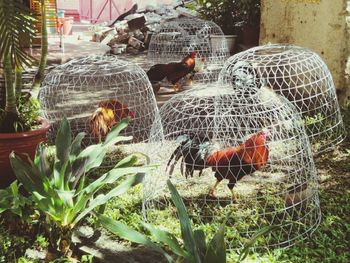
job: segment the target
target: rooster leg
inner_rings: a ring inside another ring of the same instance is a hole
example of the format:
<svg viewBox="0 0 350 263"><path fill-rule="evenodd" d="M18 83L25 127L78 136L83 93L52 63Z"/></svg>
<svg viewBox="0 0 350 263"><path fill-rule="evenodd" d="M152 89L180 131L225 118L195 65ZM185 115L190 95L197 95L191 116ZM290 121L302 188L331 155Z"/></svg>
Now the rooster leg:
<svg viewBox="0 0 350 263"><path fill-rule="evenodd" d="M232 199L233 201L237 201L237 196L236 192L232 189L230 187L230 190L232 195Z"/></svg>
<svg viewBox="0 0 350 263"><path fill-rule="evenodd" d="M229 185L227 185L231 192L232 198L233 201L237 201L237 195L235 191L233 189L236 183L236 179L234 178L230 180L228 184Z"/></svg>
<svg viewBox="0 0 350 263"><path fill-rule="evenodd" d="M218 178L214 185L215 186L211 187L208 193L209 196L214 197L215 197L215 194L214 194L217 187L221 181L222 180L218 180Z"/></svg>
<svg viewBox="0 0 350 263"><path fill-rule="evenodd" d="M185 176L187 180L187 175L185 167L186 164L185 163L184 158L182 158L181 165L180 170L181 168L180 172L181 170L181 174L183 177L185 172Z"/></svg>
<svg viewBox="0 0 350 263"><path fill-rule="evenodd" d="M102 142L102 137L100 133L98 135L99 144L103 143Z"/></svg>
<svg viewBox="0 0 350 263"><path fill-rule="evenodd" d="M200 170L198 176L199 178L202 174L203 170Z"/></svg>
<svg viewBox="0 0 350 263"><path fill-rule="evenodd" d="M182 88L182 87L179 83L175 83L173 86L174 92L179 92Z"/></svg>
<svg viewBox="0 0 350 263"><path fill-rule="evenodd" d="M188 85L191 86L193 85L193 78L194 74L190 74L188 78Z"/></svg>

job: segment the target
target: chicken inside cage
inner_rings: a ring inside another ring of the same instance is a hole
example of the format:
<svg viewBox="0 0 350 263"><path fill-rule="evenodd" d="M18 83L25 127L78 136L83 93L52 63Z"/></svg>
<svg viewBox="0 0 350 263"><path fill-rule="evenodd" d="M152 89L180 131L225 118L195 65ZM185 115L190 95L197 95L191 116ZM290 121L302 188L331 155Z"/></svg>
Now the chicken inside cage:
<svg viewBox="0 0 350 263"><path fill-rule="evenodd" d="M320 213L318 202L317 179L310 146L300 114L289 101L255 79L256 72L250 63L244 63L239 68L234 80L228 84L214 83L202 87L190 89L175 95L160 108L161 129L152 129L151 138L153 150L150 154L153 163L158 165L158 169L146 177L144 183L144 216L151 221L156 220L156 213L169 213L176 216L171 208L170 195L165 184L168 178L175 185L182 198L188 212L193 221L210 225L225 222L228 229L232 228L244 237L251 237L255 231L267 225L280 225L282 230L275 233L278 237L271 241L273 245L282 244L305 233L319 223ZM255 92L246 92L240 89L249 85L253 88Z"/></svg>
<svg viewBox="0 0 350 263"><path fill-rule="evenodd" d="M177 161L181 160L181 174L187 178L189 176L193 177L194 171L199 170L200 177L204 168L210 168L214 173L216 180L215 184L209 189L208 195L214 197L216 189L220 182L225 178L229 181L227 185L231 192L233 200L237 200L237 196L233 189L236 183L245 176L252 174L267 165L269 149L266 143L266 137L270 134L266 131L262 131L248 138L243 144L238 146L224 147L220 148L207 138L191 138L185 135L180 136L177 140L180 144L175 150L168 161L167 168L167 173L171 176Z"/></svg>
<svg viewBox="0 0 350 263"><path fill-rule="evenodd" d="M123 104L119 101L115 99L111 99L107 101L103 101L99 102L98 107L92 114L89 119L89 126L91 133L93 137L98 138L99 143L101 143L103 138L107 135L111 128L125 118L129 118L134 119L136 115L135 112L131 111L127 106Z"/></svg>

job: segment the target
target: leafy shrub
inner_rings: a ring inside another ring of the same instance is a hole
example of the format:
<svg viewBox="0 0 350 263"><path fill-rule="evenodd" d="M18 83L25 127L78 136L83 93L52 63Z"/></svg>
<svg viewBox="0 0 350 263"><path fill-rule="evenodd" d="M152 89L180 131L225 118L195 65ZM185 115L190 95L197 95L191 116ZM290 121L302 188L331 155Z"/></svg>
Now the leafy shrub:
<svg viewBox="0 0 350 263"><path fill-rule="evenodd" d="M134 167L138 159L136 155L130 155L120 161L110 170L92 182L87 182L86 176L89 171L100 166L109 148L119 142L127 141L132 138L118 135L128 124L130 119L124 119L110 131L103 143L89 146L83 150L80 146L85 134L80 132L72 141L70 125L67 119L63 119L56 137L56 154L53 167L49 165L47 157L47 148L40 145L37 150L34 161L30 160L24 161L13 152L10 156L10 161L16 176L31 197L34 207L46 216L45 225L51 248L65 255L69 255L71 242L72 232L76 224L96 208L104 204L113 197L119 196L135 185L141 182L145 173L153 169L153 166L142 166ZM119 182L117 187L113 188L106 193L100 193L101 188L107 184L113 184Z"/></svg>
<svg viewBox="0 0 350 263"><path fill-rule="evenodd" d="M157 228L147 223L142 223L145 229L147 229L155 240L162 244L160 245L154 242L146 236L130 228L121 222L113 220L103 215L98 215L98 219L105 228L111 232L127 240L147 246L155 250L164 255L168 262L174 262L173 258L161 247L166 246L178 257L176 262L205 263L210 263L214 262L219 263L226 263L226 248L224 239L225 231L225 225L226 221L220 225L219 229L209 242L206 241L206 238L203 230L199 229L193 231L189 217L182 199L175 187L169 179L167 183L171 193L171 198L176 207L180 223L182 239L180 243L177 238L171 233ZM275 226L270 226L262 229L253 236L251 240L247 242L240 255L238 261L245 259L250 249L259 237L275 229Z"/></svg>

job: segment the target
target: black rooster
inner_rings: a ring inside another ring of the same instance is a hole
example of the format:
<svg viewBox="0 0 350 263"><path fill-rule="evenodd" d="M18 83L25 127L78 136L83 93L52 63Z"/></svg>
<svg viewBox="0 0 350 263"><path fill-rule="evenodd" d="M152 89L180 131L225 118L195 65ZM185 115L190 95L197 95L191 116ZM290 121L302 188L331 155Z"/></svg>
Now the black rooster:
<svg viewBox="0 0 350 263"><path fill-rule="evenodd" d="M181 157L182 158L181 165L181 174L184 175L184 167L185 169L185 176L186 178L190 175L192 178L195 170L199 170L199 176L201 176L203 168L205 170L205 157L207 150L210 145L209 139L206 137L200 137L192 138L188 135L182 135L177 138L176 142L180 144L175 150L171 156L168 162L167 167L167 173L171 176L173 172L175 166Z"/></svg>

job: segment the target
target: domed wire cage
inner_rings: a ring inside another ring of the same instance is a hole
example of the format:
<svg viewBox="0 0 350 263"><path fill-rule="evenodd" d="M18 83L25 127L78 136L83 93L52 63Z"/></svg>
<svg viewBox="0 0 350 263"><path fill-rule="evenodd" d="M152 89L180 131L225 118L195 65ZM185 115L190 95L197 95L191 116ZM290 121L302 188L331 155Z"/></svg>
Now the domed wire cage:
<svg viewBox="0 0 350 263"><path fill-rule="evenodd" d="M156 102L151 85L144 71L137 65L121 60L114 56L91 56L83 58L75 59L67 63L57 67L47 74L39 95L43 114L52 124L52 129L50 135L52 140L56 134L59 122L65 116L69 120L73 134L76 135L80 132L84 132L87 134L83 142L85 146L97 143L103 140L111 128L122 119L128 117L132 119L129 126L120 134L126 136L133 136L132 143L138 143L145 142L149 139L151 126L155 121L158 111Z"/></svg>
<svg viewBox="0 0 350 263"><path fill-rule="evenodd" d="M167 21L160 25L160 27L158 31L152 35L149 46L148 53L148 59L154 63L159 63L178 62L180 61L191 52L196 52L197 54L195 71L197 71L193 78L194 81L201 82L212 82L217 81L218 75L225 61L230 56L229 51L225 37L220 27L212 21L207 21L191 17L181 17Z"/></svg>
<svg viewBox="0 0 350 263"><path fill-rule="evenodd" d="M175 210L171 208L170 195L165 185L166 180L170 178L183 198L193 222L202 223L206 229L217 229L227 216L226 229L227 248L235 249L256 232L266 226L280 226L258 242L257 246L291 246L293 242L304 238L313 232L319 224L321 216L319 204L317 179L310 146L300 115L290 102L267 88L255 89L248 94L245 90L233 90L232 86L213 83L202 89L191 89L175 96L162 106L160 113L162 129L157 121L151 133L150 145L152 162L161 165L156 172L147 176L144 182L144 191L143 212L146 220L161 224L168 215L175 215ZM213 88L218 91L213 95Z"/></svg>
<svg viewBox="0 0 350 263"><path fill-rule="evenodd" d="M252 68L245 73L251 75L251 79L273 88L277 93L283 95L297 107L301 113L314 153L319 153L327 150L333 147L345 139L345 131L337 99L336 92L332 77L330 72L323 60L315 53L305 48L291 45L284 45L270 44L263 46L256 47L243 52L236 54L228 59L219 75L219 81L225 83L237 82L239 79L239 72Z"/></svg>

